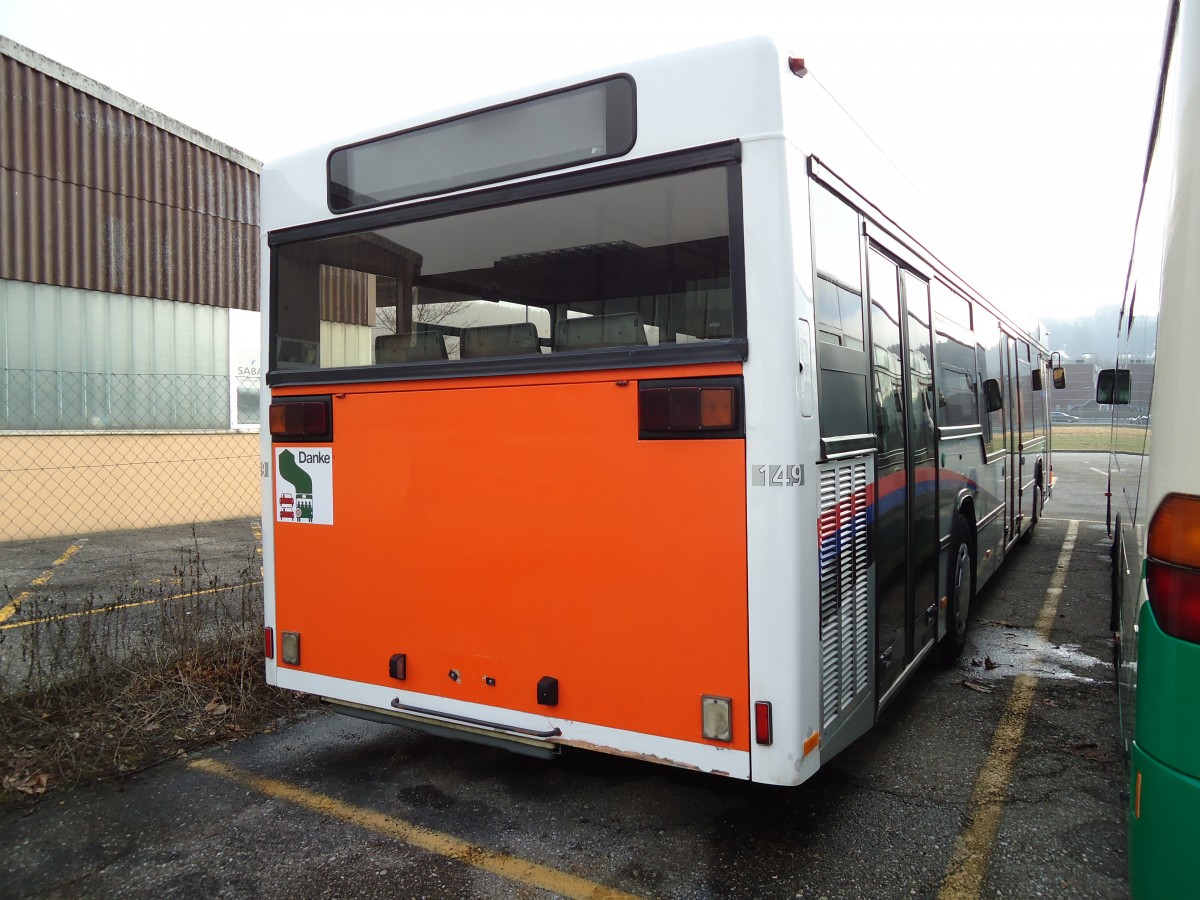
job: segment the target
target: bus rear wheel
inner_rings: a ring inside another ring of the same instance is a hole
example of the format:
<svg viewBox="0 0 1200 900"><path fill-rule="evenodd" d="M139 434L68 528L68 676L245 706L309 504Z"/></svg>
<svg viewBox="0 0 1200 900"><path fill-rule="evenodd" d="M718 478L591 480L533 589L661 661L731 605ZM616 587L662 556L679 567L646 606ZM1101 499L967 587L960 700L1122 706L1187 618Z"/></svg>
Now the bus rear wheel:
<svg viewBox="0 0 1200 900"><path fill-rule="evenodd" d="M946 665L953 664L960 656L965 647L969 613L975 594L975 573L971 529L965 516L958 514L955 519L950 542L950 556L948 561L947 602L946 611L947 627L940 646L942 662Z"/></svg>
<svg viewBox="0 0 1200 900"><path fill-rule="evenodd" d="M1032 495L1032 508L1031 521L1028 529L1021 535L1019 542L1023 545L1027 544L1032 540L1034 528L1037 524L1040 518L1044 503L1044 493L1040 469L1039 469L1034 489Z"/></svg>

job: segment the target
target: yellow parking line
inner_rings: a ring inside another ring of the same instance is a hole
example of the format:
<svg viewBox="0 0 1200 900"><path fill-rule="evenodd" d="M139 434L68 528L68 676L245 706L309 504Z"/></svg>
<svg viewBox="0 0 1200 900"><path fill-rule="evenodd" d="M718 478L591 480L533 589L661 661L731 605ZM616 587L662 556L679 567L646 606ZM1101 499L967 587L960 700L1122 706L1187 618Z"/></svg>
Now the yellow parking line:
<svg viewBox="0 0 1200 900"><path fill-rule="evenodd" d="M938 896L940 900L972 900L979 897L982 884L994 847L1006 804L1006 798L1038 682L1037 676L1022 673L1017 676L971 796L968 811L970 826L959 836L953 857L945 872ZM1080 524L1080 520L1071 520L1035 628L1044 640L1049 641Z"/></svg>
<svg viewBox="0 0 1200 900"><path fill-rule="evenodd" d="M31 582L31 589L21 592L0 610L0 623L4 622L16 613L20 607L33 593L32 588L42 587L50 581L56 568L68 561L82 546L87 541L85 537L73 544L40 575Z"/></svg>
<svg viewBox="0 0 1200 900"><path fill-rule="evenodd" d="M211 594L261 584L261 580L240 583L232 585L166 596L142 601L98 606L90 609L35 618L0 626L0 631L64 620L84 616L111 612L117 610L133 608L167 601Z"/></svg>
<svg viewBox="0 0 1200 900"><path fill-rule="evenodd" d="M520 884L538 888L563 897L602 900L636 897L559 870L463 841L447 834L425 828L379 812L358 807L295 785L245 772L211 758L192 761L190 767L253 789L271 798L288 802L404 842L421 849L491 873Z"/></svg>

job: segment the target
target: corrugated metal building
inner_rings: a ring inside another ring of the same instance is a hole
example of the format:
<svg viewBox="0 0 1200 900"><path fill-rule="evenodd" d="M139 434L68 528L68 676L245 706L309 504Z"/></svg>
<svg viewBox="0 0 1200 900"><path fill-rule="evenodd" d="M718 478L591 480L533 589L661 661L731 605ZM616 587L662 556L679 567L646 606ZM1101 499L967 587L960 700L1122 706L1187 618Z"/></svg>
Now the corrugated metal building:
<svg viewBox="0 0 1200 900"><path fill-rule="evenodd" d="M0 361L0 492L7 508L0 518L0 540L256 515L258 508L258 161L0 36Z"/></svg>

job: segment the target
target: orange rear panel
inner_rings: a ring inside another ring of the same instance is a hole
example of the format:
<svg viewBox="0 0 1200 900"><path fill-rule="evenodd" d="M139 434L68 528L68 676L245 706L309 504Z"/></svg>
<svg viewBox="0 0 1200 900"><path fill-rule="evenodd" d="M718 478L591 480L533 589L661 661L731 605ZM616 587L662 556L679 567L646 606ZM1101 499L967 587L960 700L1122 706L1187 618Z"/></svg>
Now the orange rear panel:
<svg viewBox="0 0 1200 900"><path fill-rule="evenodd" d="M701 741L701 694L733 698L736 749L749 747L744 704L748 695L746 571L745 447L743 439L638 441L637 371L556 375L553 384L534 376L346 386L332 389L333 443L333 481L333 525L275 522L277 630L301 632L303 671L689 741ZM536 683L547 674L559 679L560 703L552 708L536 704ZM738 373L739 367L708 366L652 371L652 378ZM399 683L387 674L390 657L407 654L407 679ZM311 388L276 391L276 395L327 393Z"/></svg>

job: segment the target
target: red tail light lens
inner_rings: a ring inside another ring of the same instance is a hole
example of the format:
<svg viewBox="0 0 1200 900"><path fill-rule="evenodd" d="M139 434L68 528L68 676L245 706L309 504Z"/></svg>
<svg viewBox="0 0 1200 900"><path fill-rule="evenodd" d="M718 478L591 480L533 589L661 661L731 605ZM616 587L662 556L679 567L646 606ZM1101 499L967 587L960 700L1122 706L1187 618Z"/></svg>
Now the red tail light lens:
<svg viewBox="0 0 1200 900"><path fill-rule="evenodd" d="M264 630L264 650L266 659L273 659L275 654L275 645L273 627L266 627Z"/></svg>
<svg viewBox="0 0 1200 900"><path fill-rule="evenodd" d="M1168 494L1160 503L1150 523L1147 540L1146 586L1148 598L1158 624L1165 633L1186 641L1200 643L1200 497L1180 494Z"/></svg>
<svg viewBox="0 0 1200 900"><path fill-rule="evenodd" d="M754 703L755 723L755 740L758 745L770 745L773 739L772 730L771 703L766 701L758 701Z"/></svg>
<svg viewBox="0 0 1200 900"><path fill-rule="evenodd" d="M284 438L322 440L329 439L331 430L331 418L328 400L280 400L272 403L269 408L269 417L270 431L273 438Z"/></svg>
<svg viewBox="0 0 1200 900"><path fill-rule="evenodd" d="M1173 566L1150 559L1147 564L1147 594L1158 625L1166 633L1180 639L1200 644L1200 572Z"/></svg>

